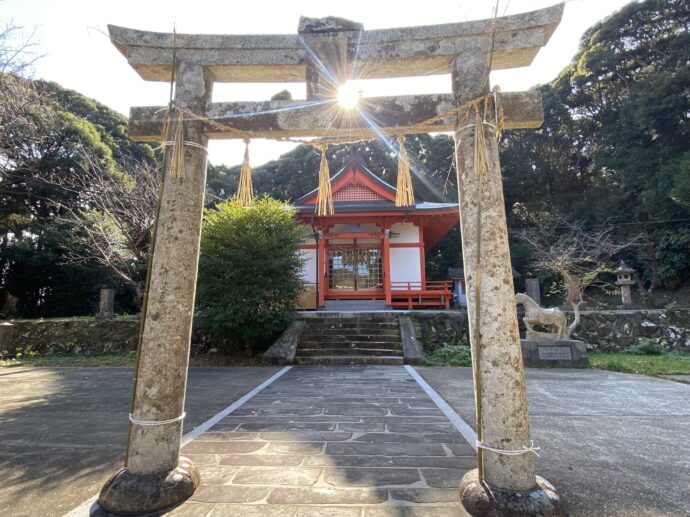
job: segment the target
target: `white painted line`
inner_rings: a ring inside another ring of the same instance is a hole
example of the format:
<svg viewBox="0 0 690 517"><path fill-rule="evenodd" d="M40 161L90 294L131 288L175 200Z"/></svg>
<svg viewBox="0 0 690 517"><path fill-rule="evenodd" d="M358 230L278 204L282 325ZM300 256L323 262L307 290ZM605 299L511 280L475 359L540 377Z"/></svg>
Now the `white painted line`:
<svg viewBox="0 0 690 517"><path fill-rule="evenodd" d="M185 446L201 434L205 432L221 420L236 410L253 397L271 384L290 370L293 366L286 366L261 384L253 389L242 397L188 433L183 436L181 443L181 447Z"/></svg>
<svg viewBox="0 0 690 517"><path fill-rule="evenodd" d="M449 420L475 451L477 451L476 440L477 442L477 434L458 414L422 377L411 365L403 365L409 374L413 377L426 393Z"/></svg>
<svg viewBox="0 0 690 517"><path fill-rule="evenodd" d="M181 448L187 445L201 434L205 432L224 418L239 408L249 400L289 371L293 366L286 366L275 374L224 409L183 436L181 442ZM93 506L96 502L98 496L96 495L64 515L63 517L88 517Z"/></svg>

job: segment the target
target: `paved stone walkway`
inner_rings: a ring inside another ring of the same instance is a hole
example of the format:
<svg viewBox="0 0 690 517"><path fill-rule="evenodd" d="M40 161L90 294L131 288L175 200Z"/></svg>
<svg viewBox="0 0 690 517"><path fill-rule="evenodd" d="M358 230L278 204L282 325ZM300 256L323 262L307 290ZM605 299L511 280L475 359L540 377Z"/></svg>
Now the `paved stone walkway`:
<svg viewBox="0 0 690 517"><path fill-rule="evenodd" d="M294 368L185 448L183 453L201 467L202 483L192 499L172 512L174 516L313 517L455 517L463 514L458 502L458 482L462 475L476 465L474 451L403 367L302 366Z"/></svg>

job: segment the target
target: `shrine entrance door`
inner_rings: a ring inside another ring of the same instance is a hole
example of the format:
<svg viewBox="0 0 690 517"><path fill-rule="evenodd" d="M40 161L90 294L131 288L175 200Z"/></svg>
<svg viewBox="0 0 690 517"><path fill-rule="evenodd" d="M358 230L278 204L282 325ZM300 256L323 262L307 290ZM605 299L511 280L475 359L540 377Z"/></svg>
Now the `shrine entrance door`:
<svg viewBox="0 0 690 517"><path fill-rule="evenodd" d="M363 298L372 299L385 297L383 286L383 265L382 248L369 246L363 247L355 246L334 247L328 250L328 285L327 298L334 299Z"/></svg>

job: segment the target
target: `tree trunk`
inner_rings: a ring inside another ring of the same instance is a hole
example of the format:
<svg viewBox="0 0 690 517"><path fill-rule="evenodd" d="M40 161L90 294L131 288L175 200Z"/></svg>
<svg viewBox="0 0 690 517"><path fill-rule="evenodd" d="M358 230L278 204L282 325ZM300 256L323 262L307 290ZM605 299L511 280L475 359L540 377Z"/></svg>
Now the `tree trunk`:
<svg viewBox="0 0 690 517"><path fill-rule="evenodd" d="M145 289L145 283L142 281L140 281L133 285L135 293L134 298L134 302L137 308L141 309L144 301Z"/></svg>
<svg viewBox="0 0 690 517"><path fill-rule="evenodd" d="M573 310L574 315L574 319L570 326L568 327L566 335L566 339L571 339L572 334L579 325L581 320L580 310L580 306L582 301L576 303L572 302L571 303Z"/></svg>
<svg viewBox="0 0 690 517"><path fill-rule="evenodd" d="M580 306L583 302L582 294L582 284L577 277L563 268L560 272L565 282L567 291L567 303L569 303L573 309L574 315L574 320L568 328L566 338L570 339L573 332L579 325L581 320L580 313Z"/></svg>
<svg viewBox="0 0 690 517"><path fill-rule="evenodd" d="M647 290L648 294L651 294L653 290L661 285L661 280L658 274L659 266L659 261L658 248L652 243L647 246L646 250L650 260L651 275L651 279L650 284Z"/></svg>

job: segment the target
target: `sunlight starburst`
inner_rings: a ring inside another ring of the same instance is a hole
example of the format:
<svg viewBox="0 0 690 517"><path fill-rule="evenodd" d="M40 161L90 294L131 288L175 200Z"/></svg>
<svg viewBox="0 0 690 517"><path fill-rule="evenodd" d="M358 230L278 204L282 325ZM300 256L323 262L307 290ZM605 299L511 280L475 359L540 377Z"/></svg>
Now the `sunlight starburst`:
<svg viewBox="0 0 690 517"><path fill-rule="evenodd" d="M337 98L340 106L345 109L351 109L355 108L358 104L361 97L362 92L357 90L357 88L354 84L350 82L346 82L338 87L338 94Z"/></svg>

